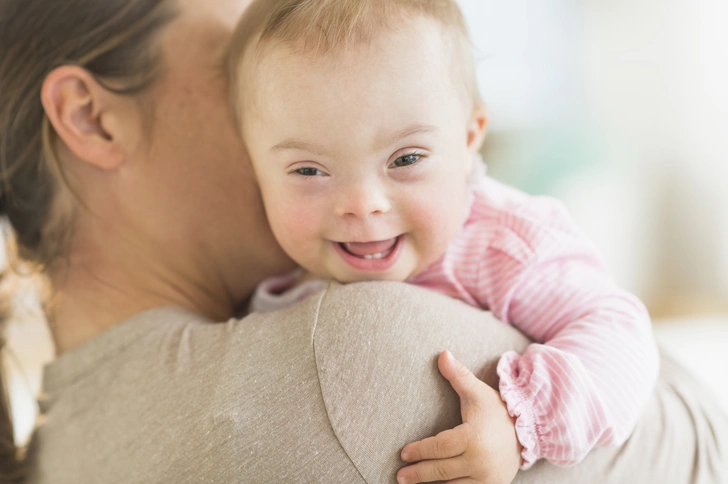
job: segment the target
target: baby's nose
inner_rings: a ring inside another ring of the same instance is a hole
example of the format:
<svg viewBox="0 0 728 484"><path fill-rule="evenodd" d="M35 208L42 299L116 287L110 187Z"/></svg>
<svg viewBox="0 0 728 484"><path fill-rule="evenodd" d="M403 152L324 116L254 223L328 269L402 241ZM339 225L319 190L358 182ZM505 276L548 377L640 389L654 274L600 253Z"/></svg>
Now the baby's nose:
<svg viewBox="0 0 728 484"><path fill-rule="evenodd" d="M339 195L335 211L338 216L349 216L364 219L372 215L385 213L390 210L391 204L384 190L376 184L361 184L347 187L342 189Z"/></svg>

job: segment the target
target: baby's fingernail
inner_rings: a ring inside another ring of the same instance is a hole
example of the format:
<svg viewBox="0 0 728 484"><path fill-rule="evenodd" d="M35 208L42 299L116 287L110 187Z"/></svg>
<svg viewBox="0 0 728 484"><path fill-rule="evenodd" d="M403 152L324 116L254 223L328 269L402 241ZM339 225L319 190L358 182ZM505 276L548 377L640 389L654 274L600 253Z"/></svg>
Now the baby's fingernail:
<svg viewBox="0 0 728 484"><path fill-rule="evenodd" d="M445 350L445 357L450 360L453 360L454 358L452 354L449 350Z"/></svg>
<svg viewBox="0 0 728 484"><path fill-rule="evenodd" d="M398 484L407 484L407 482L408 482L406 478L402 476L397 476L397 480Z"/></svg>
<svg viewBox="0 0 728 484"><path fill-rule="evenodd" d="M409 461L410 458L410 454L408 452L404 451L401 454L401 459L404 461Z"/></svg>

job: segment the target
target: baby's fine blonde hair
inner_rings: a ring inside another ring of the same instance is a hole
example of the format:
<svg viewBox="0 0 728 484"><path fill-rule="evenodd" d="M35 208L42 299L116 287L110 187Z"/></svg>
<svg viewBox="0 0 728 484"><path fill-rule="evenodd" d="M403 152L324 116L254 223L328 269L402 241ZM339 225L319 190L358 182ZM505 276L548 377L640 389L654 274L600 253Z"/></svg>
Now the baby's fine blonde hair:
<svg viewBox="0 0 728 484"><path fill-rule="evenodd" d="M444 41L452 51L453 67L451 75L472 107L483 105L478 90L471 44L465 20L455 0L256 0L249 8L239 23L233 36L229 54L232 102L239 122L241 114L241 66L244 56L259 54L268 46L277 44L286 46L303 55L332 55L343 51L355 45L368 42L381 33L394 29L403 21L414 16L419 16L436 21L442 28Z"/></svg>

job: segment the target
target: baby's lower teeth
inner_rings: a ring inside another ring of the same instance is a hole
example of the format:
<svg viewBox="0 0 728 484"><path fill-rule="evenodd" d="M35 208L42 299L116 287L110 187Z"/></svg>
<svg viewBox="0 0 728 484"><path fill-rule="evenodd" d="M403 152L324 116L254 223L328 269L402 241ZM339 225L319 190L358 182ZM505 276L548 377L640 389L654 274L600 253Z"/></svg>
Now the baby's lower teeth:
<svg viewBox="0 0 728 484"><path fill-rule="evenodd" d="M364 255L364 259L369 260L376 260L381 259L385 256L384 255L383 253L375 253L377 254Z"/></svg>

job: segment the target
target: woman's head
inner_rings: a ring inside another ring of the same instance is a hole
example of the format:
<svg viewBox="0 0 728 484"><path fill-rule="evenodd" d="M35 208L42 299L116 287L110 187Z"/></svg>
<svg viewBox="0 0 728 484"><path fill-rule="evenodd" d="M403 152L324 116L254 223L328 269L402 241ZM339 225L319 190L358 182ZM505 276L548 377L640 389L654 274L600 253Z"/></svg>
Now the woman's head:
<svg viewBox="0 0 728 484"><path fill-rule="evenodd" d="M201 0L73 0L51 3L40 0L4 0L0 16L0 206L14 227L21 257L58 273L90 257L102 258L116 249L147 254L150 264L171 264L177 256L205 268L187 268L179 277L200 286L214 270L220 290L239 303L250 289L241 279L274 271L285 260L272 242L247 165L246 153L234 130L226 101L227 84L224 53L235 21L250 0L208 2ZM149 271L163 271L158 267L149 267Z"/></svg>
<svg viewBox="0 0 728 484"><path fill-rule="evenodd" d="M141 91L151 83L159 71L159 50L151 48L158 29L171 20L173 9L167 0L145 1L122 0L103 2L84 0L70 0L52 5L42 1L14 0L2 2L0 18L0 207L14 228L21 254L25 259L46 265L58 256L63 246L59 243L70 230L70 213L52 215L54 203L63 187L62 173L57 164L53 142L53 134L40 101L41 88L47 75L61 65L73 65L85 69L100 82L108 82L119 91L132 95Z"/></svg>
<svg viewBox="0 0 728 484"><path fill-rule="evenodd" d="M159 29L170 20L173 14L172 6L165 0L147 1L119 0L113 1L69 0L50 4L42 0L4 0L0 5L0 212L7 216L14 230L21 258L40 265L48 265L58 258L65 248L64 242L71 232L73 213L58 210L59 195L63 190L62 172L55 157L52 132L40 101L41 88L47 75L60 66L70 64L86 70L100 81L112 83L121 92L132 94L143 90L158 75L159 60L158 50L150 48ZM7 411L4 407L0 417L0 482L12 481L15 450L12 439L12 429Z"/></svg>
<svg viewBox="0 0 728 484"><path fill-rule="evenodd" d="M14 229L20 257L49 271L56 296L54 336L64 327L59 308L70 308L77 320L100 314L117 317L151 305L184 305L225 317L247 297L257 279L291 266L270 235L242 143L236 134L227 101L226 49L236 20L250 0L66 0L60 3L43 0L3 0L0 4L0 207ZM104 324L85 320L86 330L65 347L75 345ZM111 293L119 297L107 305Z"/></svg>
<svg viewBox="0 0 728 484"><path fill-rule="evenodd" d="M453 0L280 0L273 3L256 39L244 20L232 43L231 64L237 82L232 93L244 138L252 158L271 226L281 246L299 263L314 274L347 282L373 279L406 280L419 273L441 256L461 227L468 212L470 197L469 176L486 124L485 113L477 93L468 38L462 15Z"/></svg>

